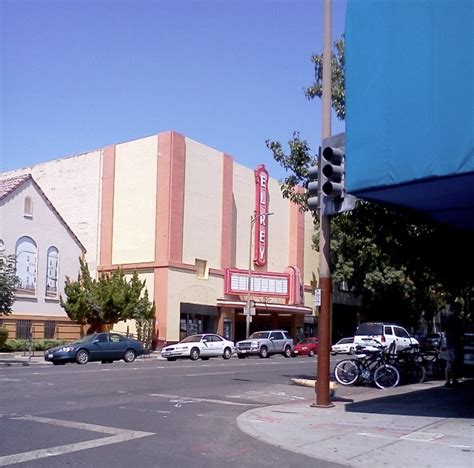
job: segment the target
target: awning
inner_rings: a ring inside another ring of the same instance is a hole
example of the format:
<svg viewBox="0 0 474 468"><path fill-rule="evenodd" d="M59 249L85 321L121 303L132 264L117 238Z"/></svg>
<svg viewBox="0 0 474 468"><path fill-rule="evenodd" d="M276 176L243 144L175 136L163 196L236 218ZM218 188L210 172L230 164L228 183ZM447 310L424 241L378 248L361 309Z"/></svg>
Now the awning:
<svg viewBox="0 0 474 468"><path fill-rule="evenodd" d="M252 301L255 305L256 311L264 312L262 311L273 313L287 313L303 315L313 315L313 310L309 307L283 304L260 302ZM237 300L217 299L217 306L227 308L244 308L246 305L246 301Z"/></svg>

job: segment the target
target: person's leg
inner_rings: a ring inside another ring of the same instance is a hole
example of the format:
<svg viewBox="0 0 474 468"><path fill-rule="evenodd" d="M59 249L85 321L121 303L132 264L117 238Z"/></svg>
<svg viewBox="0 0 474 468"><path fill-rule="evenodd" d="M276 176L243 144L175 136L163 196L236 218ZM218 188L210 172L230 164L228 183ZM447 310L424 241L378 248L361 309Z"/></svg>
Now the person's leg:
<svg viewBox="0 0 474 468"><path fill-rule="evenodd" d="M448 349L447 352L445 374L446 381L445 386L450 388L453 384L452 383L454 379L453 373L454 363L454 353L452 349Z"/></svg>

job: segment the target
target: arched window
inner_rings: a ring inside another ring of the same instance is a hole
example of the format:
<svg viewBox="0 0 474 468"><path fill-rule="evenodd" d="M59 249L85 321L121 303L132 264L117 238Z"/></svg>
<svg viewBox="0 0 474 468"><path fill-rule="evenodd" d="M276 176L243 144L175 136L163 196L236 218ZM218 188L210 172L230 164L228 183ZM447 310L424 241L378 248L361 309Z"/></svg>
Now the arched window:
<svg viewBox="0 0 474 468"><path fill-rule="evenodd" d="M56 247L51 246L48 250L47 255L47 261L46 284L46 296L51 296L56 297L58 292L57 288L58 280L59 253Z"/></svg>
<svg viewBox="0 0 474 468"><path fill-rule="evenodd" d="M16 249L16 273L19 280L17 290L24 293L35 294L36 290L37 274L37 247L35 241L29 237L25 236L17 240Z"/></svg>
<svg viewBox="0 0 474 468"><path fill-rule="evenodd" d="M27 196L24 201L24 216L27 217L32 217L33 215L33 203L31 197Z"/></svg>

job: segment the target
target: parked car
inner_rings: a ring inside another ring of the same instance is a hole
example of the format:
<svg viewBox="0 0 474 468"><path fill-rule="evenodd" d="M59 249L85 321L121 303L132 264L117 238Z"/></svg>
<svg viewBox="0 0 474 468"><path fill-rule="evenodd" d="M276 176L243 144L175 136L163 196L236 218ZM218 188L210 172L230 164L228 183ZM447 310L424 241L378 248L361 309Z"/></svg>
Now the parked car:
<svg viewBox="0 0 474 468"><path fill-rule="evenodd" d="M464 361L465 371L470 373L474 371L474 333L464 333Z"/></svg>
<svg viewBox="0 0 474 468"><path fill-rule="evenodd" d="M317 352L318 347L318 343L317 338L313 337L309 337L302 340L294 346L293 355L297 356L300 355L314 356Z"/></svg>
<svg viewBox="0 0 474 468"><path fill-rule="evenodd" d="M286 357L291 357L293 352L294 346L293 340L287 332L283 330L272 330L268 331L261 331L253 333L248 339L237 342L236 345L237 354L239 359L245 358L249 355L258 355L262 358L266 358L273 354L282 354Z"/></svg>
<svg viewBox="0 0 474 468"><path fill-rule="evenodd" d="M161 356L165 358L169 361L174 361L179 358L188 358L192 360L196 360L200 358L205 361L211 357L217 357L221 356L225 359L230 359L234 350L234 342L227 340L218 334L210 333L206 333L188 336L176 344L164 347L161 351Z"/></svg>
<svg viewBox="0 0 474 468"><path fill-rule="evenodd" d="M331 354L334 355L341 353L342 354L353 354L354 350L354 337L347 337L339 340L336 344L331 347Z"/></svg>
<svg viewBox="0 0 474 468"><path fill-rule="evenodd" d="M55 365L63 365L69 362L75 362L79 364L85 364L90 361L101 361L105 363L123 359L124 361L129 363L134 361L136 357L145 354L144 347L140 341L127 337L117 333L96 333L86 336L74 342L49 349L45 351L44 356L45 361L51 362Z"/></svg>
<svg viewBox="0 0 474 468"><path fill-rule="evenodd" d="M354 346L377 346L379 341L383 346L388 347L393 343L395 343L396 351L399 351L408 348L413 345L419 346L418 340L410 335L406 329L396 324L380 322L365 322L360 324L355 333L354 338Z"/></svg>
<svg viewBox="0 0 474 468"><path fill-rule="evenodd" d="M441 347L443 339L443 333L428 333L424 339L425 343L425 348L433 350L437 350L441 349ZM421 344L420 347L422 347Z"/></svg>

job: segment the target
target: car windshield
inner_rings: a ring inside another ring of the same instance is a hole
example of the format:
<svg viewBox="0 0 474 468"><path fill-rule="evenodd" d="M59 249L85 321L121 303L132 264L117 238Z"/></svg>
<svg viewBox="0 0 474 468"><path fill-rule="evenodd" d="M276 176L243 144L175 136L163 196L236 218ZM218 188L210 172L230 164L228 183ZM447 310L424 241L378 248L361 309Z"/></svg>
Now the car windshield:
<svg viewBox="0 0 474 468"><path fill-rule="evenodd" d="M357 328L356 335L372 335L370 336L382 335L383 333L382 328L384 327L380 324L372 323L363 323Z"/></svg>
<svg viewBox="0 0 474 468"><path fill-rule="evenodd" d="M345 339L341 339L337 344L348 344L353 342L353 338L343 338Z"/></svg>
<svg viewBox="0 0 474 468"><path fill-rule="evenodd" d="M97 338L97 335L95 334L91 334L93 335L86 335L83 337L77 340L70 344L77 344L92 341L92 340Z"/></svg>
<svg viewBox="0 0 474 468"><path fill-rule="evenodd" d="M306 338L304 339L297 344L312 344L314 342L314 338Z"/></svg>
<svg viewBox="0 0 474 468"><path fill-rule="evenodd" d="M180 341L180 343L198 342L201 340L202 336L203 335L191 335L193 336L189 336Z"/></svg>
<svg viewBox="0 0 474 468"><path fill-rule="evenodd" d="M269 332L256 332L252 334L251 334L249 338L250 339L268 339L269 337Z"/></svg>

